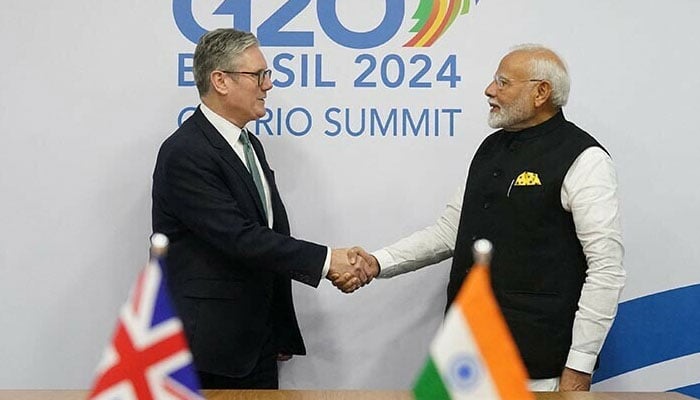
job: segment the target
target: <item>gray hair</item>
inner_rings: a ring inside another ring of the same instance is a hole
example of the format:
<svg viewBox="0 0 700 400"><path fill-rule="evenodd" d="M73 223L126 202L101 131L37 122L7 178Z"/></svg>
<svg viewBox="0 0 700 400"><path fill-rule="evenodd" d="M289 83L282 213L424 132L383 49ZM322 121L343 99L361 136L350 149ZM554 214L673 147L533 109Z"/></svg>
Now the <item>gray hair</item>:
<svg viewBox="0 0 700 400"><path fill-rule="evenodd" d="M237 30L229 28L223 29L212 30L201 37L195 49L193 63L193 71L196 85L200 96L207 94L210 88L210 74L215 70L235 70L237 67L238 58L244 51L250 47L260 45L257 39L252 33Z"/></svg>
<svg viewBox="0 0 700 400"><path fill-rule="evenodd" d="M570 88L570 79L565 62L556 52L544 46L537 44L524 44L513 47L511 52L521 51L533 54L533 56L530 60L529 65L530 74L533 79L542 79L550 82L552 88L551 101L553 105L560 108L567 104ZM544 55L551 55L554 57L549 57Z"/></svg>

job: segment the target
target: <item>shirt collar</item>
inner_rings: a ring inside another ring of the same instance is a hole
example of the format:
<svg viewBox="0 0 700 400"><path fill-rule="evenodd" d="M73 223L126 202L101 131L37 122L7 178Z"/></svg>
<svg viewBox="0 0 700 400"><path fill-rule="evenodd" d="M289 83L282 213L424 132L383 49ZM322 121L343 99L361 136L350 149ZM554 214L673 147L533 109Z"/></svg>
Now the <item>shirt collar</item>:
<svg viewBox="0 0 700 400"><path fill-rule="evenodd" d="M215 112L208 107L202 102L200 105L200 109L206 118L227 141L232 144L238 142L241 132L243 128L237 126Z"/></svg>

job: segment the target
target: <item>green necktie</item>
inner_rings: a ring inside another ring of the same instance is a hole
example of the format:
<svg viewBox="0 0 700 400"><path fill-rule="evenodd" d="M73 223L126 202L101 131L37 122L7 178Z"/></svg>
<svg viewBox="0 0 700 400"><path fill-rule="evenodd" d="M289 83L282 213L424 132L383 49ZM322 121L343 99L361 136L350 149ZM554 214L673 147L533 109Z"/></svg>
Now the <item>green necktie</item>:
<svg viewBox="0 0 700 400"><path fill-rule="evenodd" d="M265 219L267 222L267 205L263 183L256 164L254 151L252 147L248 135L248 131L245 129L241 129L241 138L243 145L247 167L251 175L257 189L263 208L265 215Z"/></svg>

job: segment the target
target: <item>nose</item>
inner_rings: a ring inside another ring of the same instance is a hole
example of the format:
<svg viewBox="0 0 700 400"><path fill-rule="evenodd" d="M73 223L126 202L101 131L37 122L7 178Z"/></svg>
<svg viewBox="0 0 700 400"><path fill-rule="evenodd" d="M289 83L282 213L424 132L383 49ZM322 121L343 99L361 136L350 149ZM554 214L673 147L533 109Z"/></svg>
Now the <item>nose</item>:
<svg viewBox="0 0 700 400"><path fill-rule="evenodd" d="M497 85L495 81L496 80L492 80L489 85L485 88L484 94L488 97L490 98L495 97L497 90Z"/></svg>
<svg viewBox="0 0 700 400"><path fill-rule="evenodd" d="M263 91L266 92L273 88L273 85L271 77L265 77L263 82L261 86L260 86Z"/></svg>
<svg viewBox="0 0 700 400"><path fill-rule="evenodd" d="M266 83L265 81L261 87L261 88L265 93L273 88L273 84L272 84L271 80L267 80Z"/></svg>

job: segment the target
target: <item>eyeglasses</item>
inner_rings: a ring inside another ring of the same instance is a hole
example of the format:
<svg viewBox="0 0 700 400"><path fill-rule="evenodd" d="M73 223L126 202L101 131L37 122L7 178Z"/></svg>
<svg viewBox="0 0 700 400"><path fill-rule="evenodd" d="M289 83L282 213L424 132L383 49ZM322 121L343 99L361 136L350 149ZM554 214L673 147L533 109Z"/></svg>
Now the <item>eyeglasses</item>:
<svg viewBox="0 0 700 400"><path fill-rule="evenodd" d="M541 82L546 80L544 79L536 79L514 80L510 80L502 76L496 76L495 75L493 80L496 84L498 88L498 89L502 89L507 86L513 83L520 82Z"/></svg>
<svg viewBox="0 0 700 400"><path fill-rule="evenodd" d="M229 74L243 74L247 75L256 76L257 80L258 86L262 86L266 79L271 79L272 70L267 69L265 70L261 70L257 72L241 71L228 71L222 70L221 72Z"/></svg>

